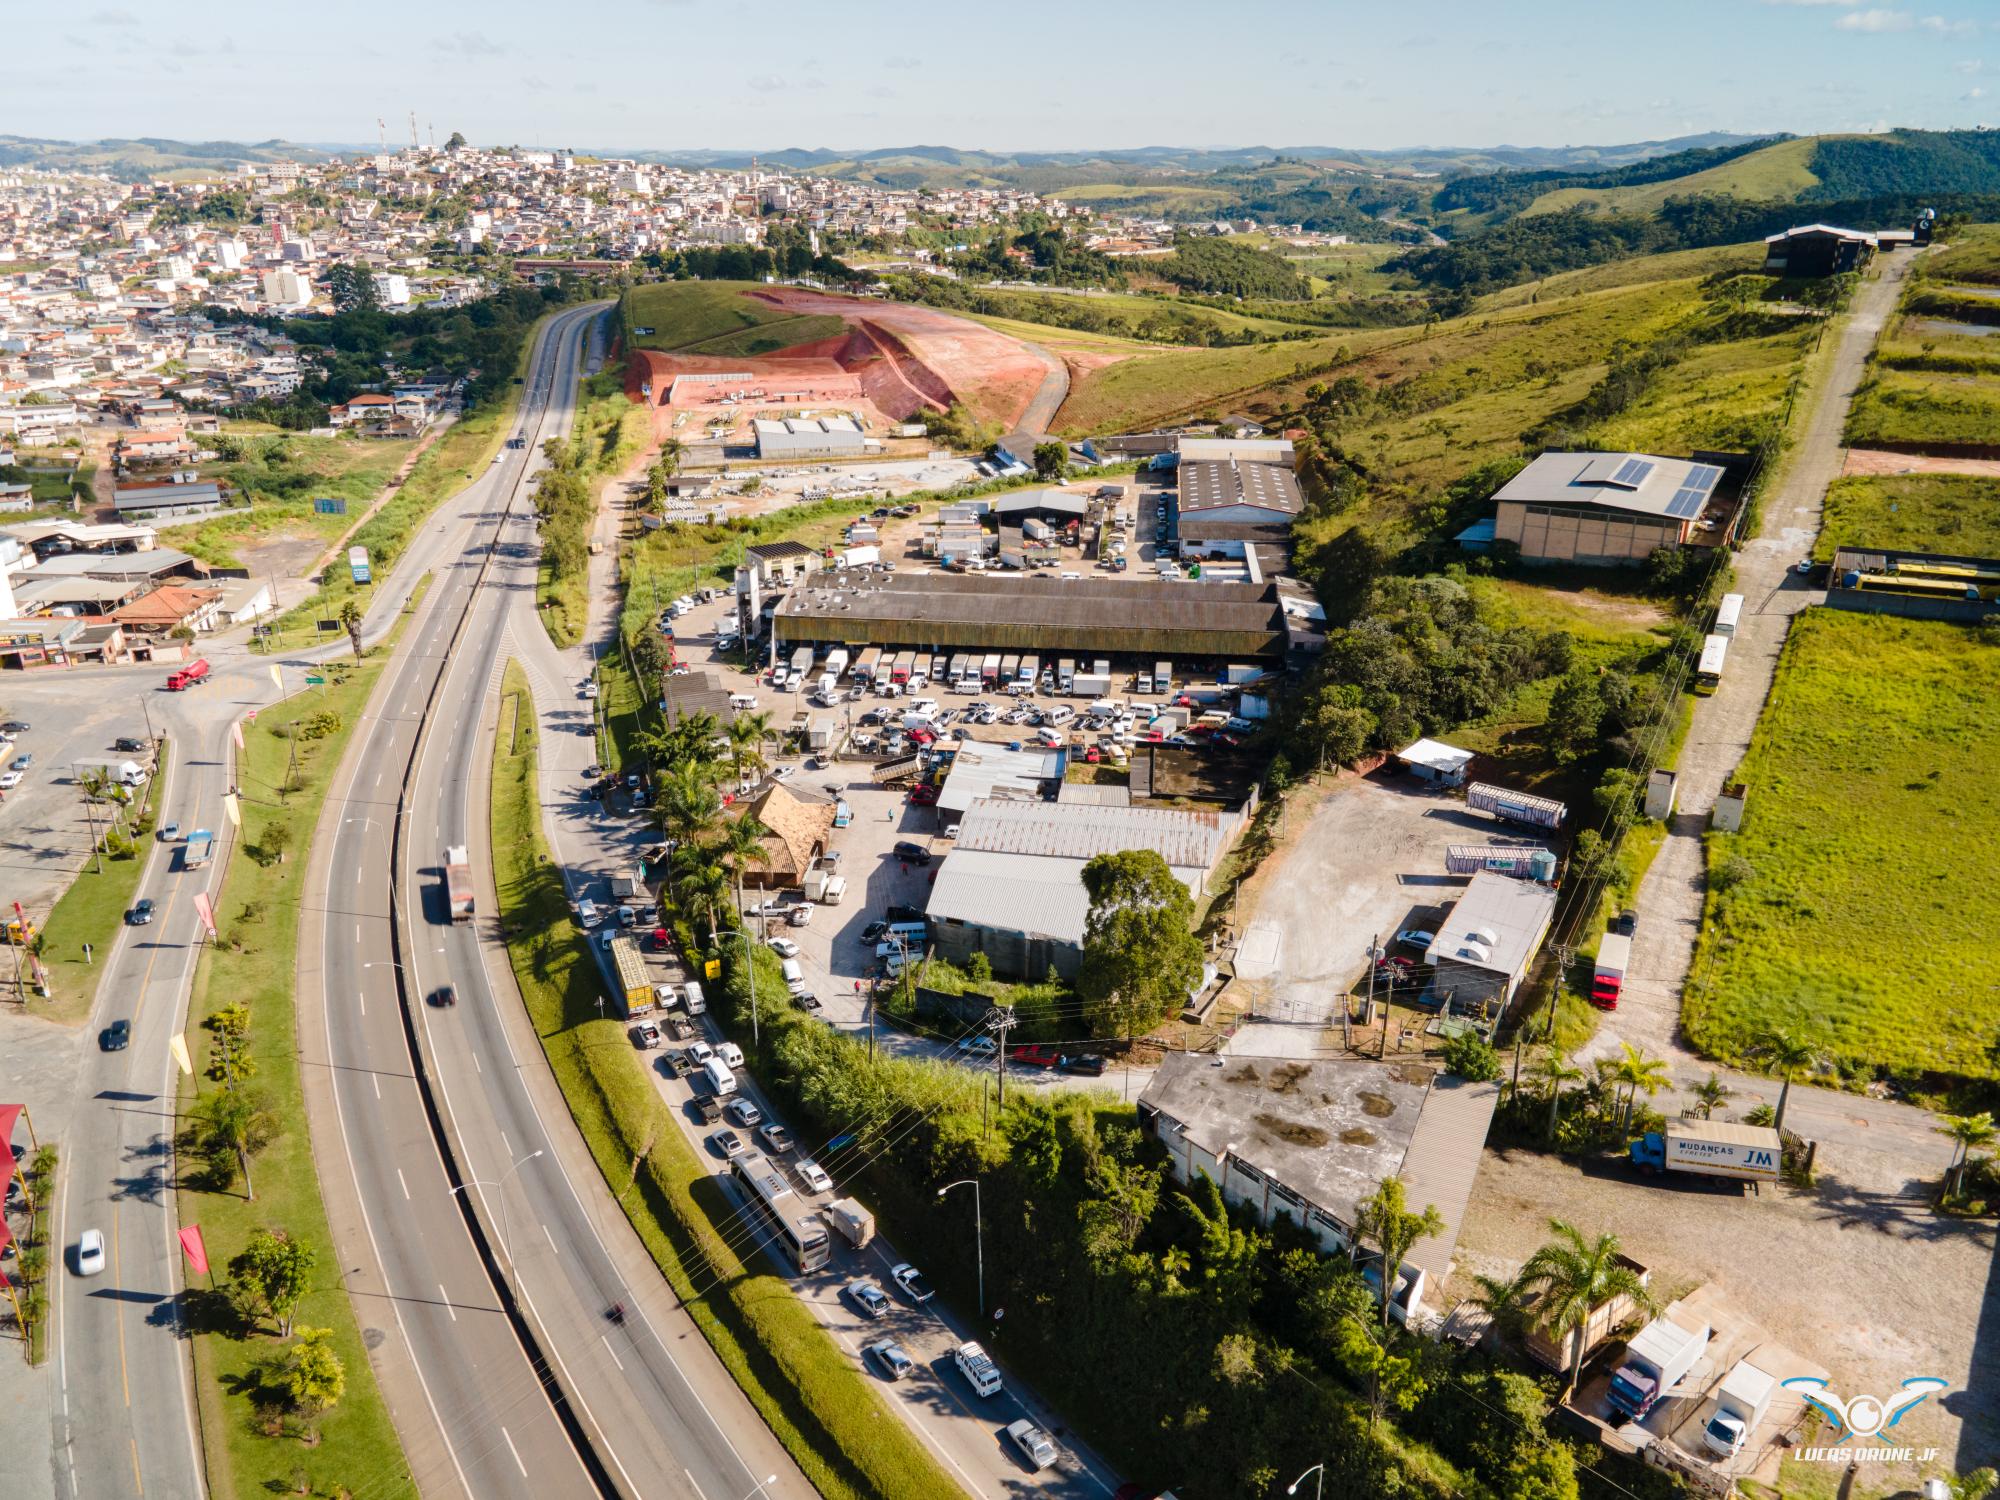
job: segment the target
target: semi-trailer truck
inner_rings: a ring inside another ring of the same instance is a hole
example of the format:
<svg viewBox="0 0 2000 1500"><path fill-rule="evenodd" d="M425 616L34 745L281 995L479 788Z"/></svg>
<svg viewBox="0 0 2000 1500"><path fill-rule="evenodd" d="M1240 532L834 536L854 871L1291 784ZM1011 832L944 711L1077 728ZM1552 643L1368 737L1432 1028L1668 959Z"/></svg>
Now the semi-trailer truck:
<svg viewBox="0 0 2000 1500"><path fill-rule="evenodd" d="M612 939L607 948L627 1016L651 1012L656 1006L655 991L642 954L635 939L622 933Z"/></svg>
<svg viewBox="0 0 2000 1500"><path fill-rule="evenodd" d="M1600 1009L1613 1010L1617 1008L1625 977L1630 965L1631 937L1618 933L1607 933L1601 940L1593 971L1591 1002Z"/></svg>
<svg viewBox="0 0 2000 1500"><path fill-rule="evenodd" d="M1705 1323L1690 1331L1661 1317L1640 1331L1628 1344L1626 1355L1614 1374L1608 1391L1611 1408L1635 1420L1642 1418L1691 1371L1709 1345L1710 1329Z"/></svg>
<svg viewBox="0 0 2000 1500"><path fill-rule="evenodd" d="M453 922L470 921L474 912L474 899L468 850L465 846L450 846L444 852L445 881L450 915Z"/></svg>
<svg viewBox="0 0 2000 1500"><path fill-rule="evenodd" d="M1777 1385L1776 1377L1741 1359L1725 1377L1717 1395L1717 1408L1703 1428L1703 1444L1721 1458L1732 1458L1742 1451L1757 1426L1769 1410Z"/></svg>
<svg viewBox="0 0 2000 1500"><path fill-rule="evenodd" d="M1513 791L1484 783L1472 783L1467 789L1467 806L1474 809L1487 812L1499 819L1529 826L1554 829L1560 827L1566 815L1566 804L1556 800Z"/></svg>
<svg viewBox="0 0 2000 1500"><path fill-rule="evenodd" d="M1649 1132L1628 1146L1629 1159L1640 1170L1653 1173L1667 1172L1718 1177L1755 1183L1778 1183L1782 1168L1782 1144L1775 1128L1702 1120L1673 1120L1661 1131Z"/></svg>

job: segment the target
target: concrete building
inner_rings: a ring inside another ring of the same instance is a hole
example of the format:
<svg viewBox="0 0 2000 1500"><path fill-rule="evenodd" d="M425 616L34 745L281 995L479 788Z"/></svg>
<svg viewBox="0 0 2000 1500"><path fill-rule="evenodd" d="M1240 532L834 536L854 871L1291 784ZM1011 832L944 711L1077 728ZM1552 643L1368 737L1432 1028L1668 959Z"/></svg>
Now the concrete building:
<svg viewBox="0 0 2000 1500"><path fill-rule="evenodd" d="M1048 786L1061 784L1064 757L1057 751L1036 748L1013 751L999 744L970 740L962 743L954 756L935 805L947 825L961 819L983 798L1036 802L1045 800Z"/></svg>
<svg viewBox="0 0 2000 1500"><path fill-rule="evenodd" d="M1446 1228L1417 1242L1395 1276L1391 1313L1408 1323L1426 1316L1425 1292L1446 1279L1499 1093L1496 1083L1469 1083L1408 1062L1208 1056L1169 1052L1138 1102L1141 1127L1163 1144L1176 1177L1188 1182L1203 1174L1217 1184L1227 1202L1248 1206L1262 1226L1284 1217L1315 1239L1323 1253L1362 1254L1355 1230L1359 1208L1387 1176L1401 1177L1412 1209L1434 1204ZM1380 1293L1380 1265L1363 1263Z"/></svg>
<svg viewBox="0 0 2000 1500"><path fill-rule="evenodd" d="M1237 461L1258 464L1276 464L1290 468L1296 463L1292 441L1284 438L1245 437L1233 438L1184 436L1179 439L1177 449L1180 463Z"/></svg>
<svg viewBox="0 0 2000 1500"><path fill-rule="evenodd" d="M814 549L794 540L749 545L745 550L747 564L753 568L761 584L784 586L790 584L823 566L823 557Z"/></svg>
<svg viewBox="0 0 2000 1500"><path fill-rule="evenodd" d="M866 440L859 426L848 417L757 419L752 424L758 457L765 459L794 460L807 458L858 457L866 451Z"/></svg>
<svg viewBox="0 0 2000 1500"><path fill-rule="evenodd" d="M1552 925L1558 894L1550 887L1486 871L1475 874L1441 923L1425 957L1433 972L1425 995L1449 1014L1496 1022L1516 993Z"/></svg>
<svg viewBox="0 0 2000 1500"><path fill-rule="evenodd" d="M1423 737L1396 754L1395 758L1409 773L1443 787L1463 785L1474 753L1434 740Z"/></svg>
<svg viewBox="0 0 2000 1500"><path fill-rule="evenodd" d="M298 308L310 304L313 294L311 281L308 277L288 268L275 268L264 273L262 280L263 300L270 306L281 308Z"/></svg>
<svg viewBox="0 0 2000 1500"><path fill-rule="evenodd" d="M1230 460L1182 462L1178 471L1178 544L1182 555L1242 557L1248 547L1259 545L1285 549L1303 501L1293 470L1278 464Z"/></svg>
<svg viewBox="0 0 2000 1500"><path fill-rule="evenodd" d="M1194 896L1203 894L1216 866L1246 821L1242 812L1083 805L989 797L976 800L962 818L959 835L938 874L927 909L931 942L939 955L960 964L983 952L997 975L1038 979L1051 967L1073 979L1080 964L1089 902L1081 877L1082 865L1098 854L1147 849L1157 852Z"/></svg>
<svg viewBox="0 0 2000 1500"><path fill-rule="evenodd" d="M169 484L148 483L118 486L114 492L114 505L121 519L150 519L195 516L213 513L222 507L222 495L219 486L212 482L200 482Z"/></svg>
<svg viewBox="0 0 2000 1500"><path fill-rule="evenodd" d="M1640 565L1658 548L1722 543L1734 524L1736 502L1715 497L1725 469L1719 464L1628 453L1544 452L1497 492L1494 539L1515 544L1526 562Z"/></svg>

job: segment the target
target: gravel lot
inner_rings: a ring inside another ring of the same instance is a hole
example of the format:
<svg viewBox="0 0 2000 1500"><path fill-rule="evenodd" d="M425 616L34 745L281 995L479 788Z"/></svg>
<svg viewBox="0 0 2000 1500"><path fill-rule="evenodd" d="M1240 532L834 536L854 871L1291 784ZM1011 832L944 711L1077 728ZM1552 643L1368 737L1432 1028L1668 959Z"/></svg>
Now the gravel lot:
<svg viewBox="0 0 2000 1500"><path fill-rule="evenodd" d="M1860 1194L1834 1183L1808 1193L1786 1189L1750 1198L1698 1184L1659 1183L1633 1178L1615 1163L1584 1167L1536 1152L1488 1150L1460 1234L1445 1306L1472 1291L1472 1273L1510 1275L1546 1237L1547 1219L1559 1216L1588 1233L1616 1232L1626 1253L1653 1269L1655 1290L1668 1300L1711 1280L1760 1319L1770 1335L1829 1368L1834 1389L1844 1394L1893 1392L1905 1377L1934 1374L1956 1388L1917 1409L1897 1427L1896 1439L1913 1446L1936 1445L1961 1471L2000 1460L2000 1272L1995 1266L1996 1226L1935 1219L1922 1193Z"/></svg>

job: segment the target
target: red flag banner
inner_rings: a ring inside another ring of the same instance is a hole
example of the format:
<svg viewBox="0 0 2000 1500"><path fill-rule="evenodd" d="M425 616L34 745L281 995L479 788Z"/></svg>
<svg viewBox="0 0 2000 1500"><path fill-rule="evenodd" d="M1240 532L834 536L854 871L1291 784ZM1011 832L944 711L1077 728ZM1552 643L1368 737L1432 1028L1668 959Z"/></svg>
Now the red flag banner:
<svg viewBox="0 0 2000 1500"><path fill-rule="evenodd" d="M197 1275L206 1275L210 1270L201 1231L197 1225L191 1225L179 1230L179 1239L190 1266Z"/></svg>
<svg viewBox="0 0 2000 1500"><path fill-rule="evenodd" d="M244 740L240 721L232 721L230 726L232 739L235 748L240 752L244 750Z"/></svg>
<svg viewBox="0 0 2000 1500"><path fill-rule="evenodd" d="M212 941L216 939L217 933L211 899L207 892L198 892L194 899L194 905L198 916Z"/></svg>

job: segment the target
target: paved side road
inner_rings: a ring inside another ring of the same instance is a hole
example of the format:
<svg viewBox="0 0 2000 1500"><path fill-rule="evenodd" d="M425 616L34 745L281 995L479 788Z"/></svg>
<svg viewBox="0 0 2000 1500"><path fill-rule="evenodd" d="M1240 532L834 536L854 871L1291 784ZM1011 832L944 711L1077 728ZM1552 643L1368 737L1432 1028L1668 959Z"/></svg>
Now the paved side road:
<svg viewBox="0 0 2000 1500"><path fill-rule="evenodd" d="M1824 495L1844 464L1843 434L1853 395L1873 346L1895 304L1912 258L1897 254L1858 291L1806 427L1782 481L1766 499L1758 533L1735 558L1735 591L1745 595L1744 613L1730 648L1728 673L1716 695L1699 701L1678 768L1678 812L1636 898L1639 926L1619 1010L1604 1016L1595 1039L1577 1055L1582 1063L1617 1054L1623 1041L1667 1059L1677 1090L1689 1089L1716 1071L1737 1092L1732 1111L1776 1100L1779 1087L1769 1079L1716 1068L1692 1052L1681 1035L1680 1017L1706 892L1703 842L1717 797L1744 757L1772 683L1792 617L1824 596L1790 568L1809 552L1820 527ZM1950 1156L1950 1146L1932 1132L1930 1114L1910 1106L1830 1090L1794 1088L1787 1124L1832 1148L1821 1160L1842 1180L1869 1179L1879 1189L1899 1189L1942 1171ZM1675 1108L1674 1096L1661 1096L1663 1108Z"/></svg>

